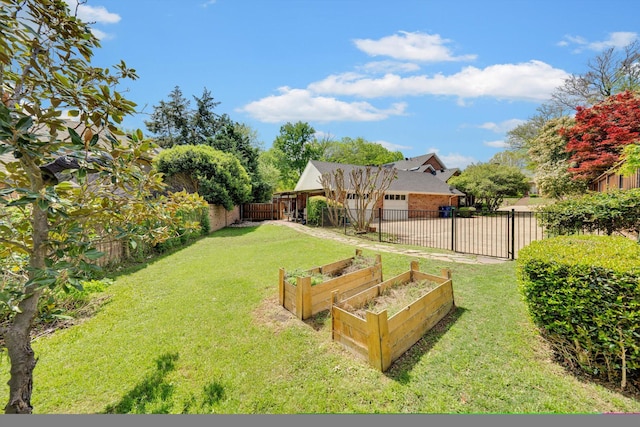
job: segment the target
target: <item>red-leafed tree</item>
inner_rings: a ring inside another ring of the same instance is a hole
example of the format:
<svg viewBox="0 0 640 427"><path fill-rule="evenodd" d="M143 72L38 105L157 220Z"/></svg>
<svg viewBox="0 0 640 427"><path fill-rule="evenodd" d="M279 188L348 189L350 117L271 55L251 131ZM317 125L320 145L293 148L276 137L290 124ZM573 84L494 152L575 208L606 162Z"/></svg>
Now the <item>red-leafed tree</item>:
<svg viewBox="0 0 640 427"><path fill-rule="evenodd" d="M640 97L629 90L610 97L604 101L589 108L577 107L574 126L561 130L568 139L566 150L571 154L569 162L573 166L568 169L575 179L591 180L595 178L612 167L619 161L623 146L640 141Z"/></svg>

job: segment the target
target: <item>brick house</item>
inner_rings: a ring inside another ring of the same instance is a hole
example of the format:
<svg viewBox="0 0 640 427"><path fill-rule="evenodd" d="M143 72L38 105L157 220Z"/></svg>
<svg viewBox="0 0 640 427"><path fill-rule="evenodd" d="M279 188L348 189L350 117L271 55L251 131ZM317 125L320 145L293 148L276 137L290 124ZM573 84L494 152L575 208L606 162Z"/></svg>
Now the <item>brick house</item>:
<svg viewBox="0 0 640 427"><path fill-rule="evenodd" d="M396 169L397 177L391 184L379 204L373 208L383 208L383 218L392 216L396 219L405 219L409 217L420 216L425 214L417 211L438 211L440 207L446 206L459 207L459 198L464 197L463 193L447 184L446 180L455 174L455 170L447 170L433 153L430 158L438 161L438 170L429 161L416 169L399 169L392 164L382 166ZM312 160L307 165L293 191L286 194L293 199L292 209L302 210L306 208L308 197L325 194L320 182L320 177L326 173L331 173L340 167L344 172L345 180L353 169L363 168L363 166L324 162ZM346 196L348 205L354 205L350 201L350 192ZM423 162L425 156L420 156Z"/></svg>

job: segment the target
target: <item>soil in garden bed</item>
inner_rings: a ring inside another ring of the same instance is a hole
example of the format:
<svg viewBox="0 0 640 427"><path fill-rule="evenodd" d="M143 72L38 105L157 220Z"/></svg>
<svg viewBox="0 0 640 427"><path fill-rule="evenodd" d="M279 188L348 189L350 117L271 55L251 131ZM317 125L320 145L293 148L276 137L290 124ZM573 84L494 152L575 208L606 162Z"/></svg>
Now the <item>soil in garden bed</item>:
<svg viewBox="0 0 640 427"><path fill-rule="evenodd" d="M420 280L396 285L387 289L379 296L371 300L360 307L353 307L346 303L341 307L347 311L363 319L366 319L366 311L371 311L378 314L386 309L389 318L407 306L437 287L437 283L427 280Z"/></svg>

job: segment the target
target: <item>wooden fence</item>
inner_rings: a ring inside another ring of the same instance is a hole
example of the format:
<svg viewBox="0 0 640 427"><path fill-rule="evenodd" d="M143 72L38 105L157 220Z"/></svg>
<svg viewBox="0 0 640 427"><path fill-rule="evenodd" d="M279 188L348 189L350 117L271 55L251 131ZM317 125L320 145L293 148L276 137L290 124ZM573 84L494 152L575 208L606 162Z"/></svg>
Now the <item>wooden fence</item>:
<svg viewBox="0 0 640 427"><path fill-rule="evenodd" d="M276 220L281 219L281 214L282 208L281 203L251 203L242 205L242 220L253 221Z"/></svg>
<svg viewBox="0 0 640 427"><path fill-rule="evenodd" d="M349 298L339 300L340 296L336 291L331 309L332 327L332 339L366 360L373 367L381 371L387 370L395 360L403 354L455 307L450 270L441 271L442 276L435 276L418 271L418 263L413 261L409 271L383 282ZM356 308L365 306L371 300L379 296L389 287L421 280L427 280L437 283L437 287L407 306L403 310L388 318L386 309L378 314L367 310L365 320L344 309L347 305Z"/></svg>
<svg viewBox="0 0 640 427"><path fill-rule="evenodd" d="M300 319L304 320L320 312L331 308L333 291L339 290L342 297L346 298L382 282L382 273L381 256L377 255L373 266L360 269L328 280L314 286L311 285L311 274L333 275L352 265L356 257L361 256L361 250L357 249L356 256L319 267L316 267L306 271L307 277L297 277L295 283L287 282L285 270L280 267L279 274L279 301L281 305L294 314Z"/></svg>

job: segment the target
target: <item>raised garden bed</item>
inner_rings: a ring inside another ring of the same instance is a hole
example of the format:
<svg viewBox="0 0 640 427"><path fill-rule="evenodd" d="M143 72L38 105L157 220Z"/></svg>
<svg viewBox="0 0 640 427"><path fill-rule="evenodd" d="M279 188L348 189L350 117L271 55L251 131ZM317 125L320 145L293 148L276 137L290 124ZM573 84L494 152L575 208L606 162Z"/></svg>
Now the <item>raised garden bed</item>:
<svg viewBox="0 0 640 427"><path fill-rule="evenodd" d="M345 259L329 264L302 271L294 271L287 273L282 267L279 272L279 303L302 320L307 319L320 312L331 308L333 292L339 291L342 298L347 298L382 282L382 270L380 254L373 258L362 257L362 251L358 249L354 257Z"/></svg>
<svg viewBox="0 0 640 427"><path fill-rule="evenodd" d="M444 270L437 276L418 271L418 263L413 261L409 271L387 280L348 298L342 298L338 292L335 293L331 310L332 322L332 339L366 360L376 369L384 371L455 307L450 270Z"/></svg>

